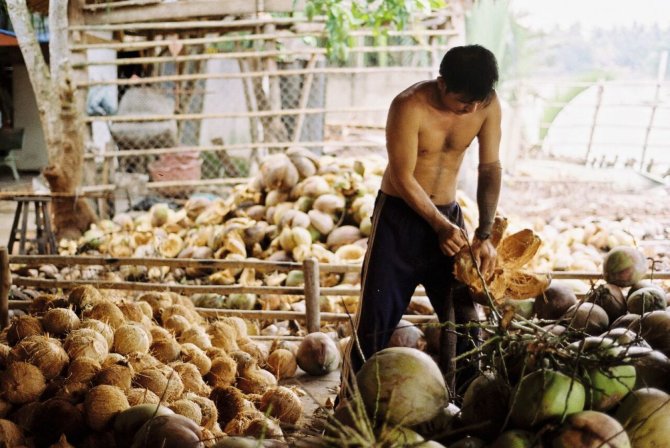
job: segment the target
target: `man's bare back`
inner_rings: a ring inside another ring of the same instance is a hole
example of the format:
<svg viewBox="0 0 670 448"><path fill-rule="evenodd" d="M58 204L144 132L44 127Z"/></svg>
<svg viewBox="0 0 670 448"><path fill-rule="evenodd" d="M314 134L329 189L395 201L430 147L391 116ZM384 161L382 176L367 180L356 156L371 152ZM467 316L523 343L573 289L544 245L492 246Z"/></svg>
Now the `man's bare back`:
<svg viewBox="0 0 670 448"><path fill-rule="evenodd" d="M498 101L495 96L485 104L457 103L445 105L441 99L437 79L415 84L399 94L392 107L404 108L419 124L417 131L417 143L414 148L408 147L402 151L416 151L416 158L413 176L435 205L447 204L455 200L457 179L461 164L466 151L475 137L482 131L483 125L492 108L499 107ZM381 188L383 192L393 196L402 196L394 185L391 170L387 169L384 175ZM394 129L386 129L390 138L394 138ZM477 108L474 111L467 108Z"/></svg>

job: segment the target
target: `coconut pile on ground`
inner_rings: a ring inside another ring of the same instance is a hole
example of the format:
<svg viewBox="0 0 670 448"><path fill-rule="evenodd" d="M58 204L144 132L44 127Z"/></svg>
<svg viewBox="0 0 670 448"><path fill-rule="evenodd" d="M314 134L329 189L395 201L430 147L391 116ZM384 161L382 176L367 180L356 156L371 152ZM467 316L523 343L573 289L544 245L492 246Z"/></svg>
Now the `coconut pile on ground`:
<svg viewBox="0 0 670 448"><path fill-rule="evenodd" d="M424 332L406 322L400 324L394 335L395 344L370 358L356 376L357 387L351 391L349 400L330 417L325 437L308 442L320 446L393 446L527 448L548 447L569 448L618 448L668 446L670 422L670 317L667 306L670 295L656 282L641 280L648 269L648 262L639 250L619 245L603 258L603 277L583 300L579 300L572 289L557 280L537 297L515 301L519 306L499 305L481 325L482 344L463 359L463 365L476 366L478 371L460 391L449 391L435 359L438 353L439 326L424 327Z"/></svg>
<svg viewBox="0 0 670 448"><path fill-rule="evenodd" d="M294 431L302 415L301 389L281 386L278 381L294 376L298 365L324 372L339 367L340 355L336 345L328 336L304 349L290 342L276 343L271 347L249 339L247 321L233 317L207 321L198 315L191 300L173 293L145 293L136 302L104 294L91 286L80 286L63 295L42 294L32 302L29 314L15 317L0 335L0 445L39 447L194 447L215 446L221 448L245 442L232 437L263 438L270 441L268 446L284 446L285 433ZM332 344L329 350L321 349L326 342Z"/></svg>

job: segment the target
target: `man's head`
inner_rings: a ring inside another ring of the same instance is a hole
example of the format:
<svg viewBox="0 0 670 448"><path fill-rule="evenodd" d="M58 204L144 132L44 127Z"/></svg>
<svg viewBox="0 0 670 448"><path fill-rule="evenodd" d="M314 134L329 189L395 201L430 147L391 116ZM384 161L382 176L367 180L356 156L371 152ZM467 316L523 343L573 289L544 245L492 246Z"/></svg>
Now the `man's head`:
<svg viewBox="0 0 670 448"><path fill-rule="evenodd" d="M471 112L477 108L476 104L484 102L490 97L498 80L498 69L496 59L492 52L478 44L451 48L444 56L440 66L438 81L442 95L448 95L458 102L466 105L470 104L471 108L465 107L461 112Z"/></svg>

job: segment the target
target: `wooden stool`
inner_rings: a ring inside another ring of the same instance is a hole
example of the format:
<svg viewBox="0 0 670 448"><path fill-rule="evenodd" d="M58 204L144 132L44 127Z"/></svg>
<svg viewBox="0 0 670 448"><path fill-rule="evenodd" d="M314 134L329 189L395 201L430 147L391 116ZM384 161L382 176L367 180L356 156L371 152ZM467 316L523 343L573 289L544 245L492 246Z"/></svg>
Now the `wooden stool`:
<svg viewBox="0 0 670 448"><path fill-rule="evenodd" d="M19 254L23 256L26 252L26 242L31 242L37 245L38 254L52 254L57 255L57 249L55 239L52 230L48 206L51 201L49 197L36 197L26 196L13 198L17 202L17 206L10 235L8 246L9 254L13 253L13 249L18 237L19 245ZM27 238L28 220L29 209L31 201L34 204L36 233L35 238ZM19 220L21 217L21 223L19 228Z"/></svg>

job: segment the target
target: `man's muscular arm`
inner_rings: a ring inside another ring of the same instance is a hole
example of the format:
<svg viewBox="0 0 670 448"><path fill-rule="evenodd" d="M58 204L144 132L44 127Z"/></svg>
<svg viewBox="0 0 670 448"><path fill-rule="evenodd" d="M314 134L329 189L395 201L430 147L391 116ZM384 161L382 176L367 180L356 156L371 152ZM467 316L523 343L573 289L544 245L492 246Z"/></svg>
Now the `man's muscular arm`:
<svg viewBox="0 0 670 448"><path fill-rule="evenodd" d="M494 95L488 107L489 111L478 135L479 147L479 161L477 195L477 201L479 213L479 224L473 240L473 249L478 260L480 268L485 277L492 273L495 266L496 251L489 239L496 211L501 188L502 170L499 158L499 149L501 137L501 110L498 98Z"/></svg>
<svg viewBox="0 0 670 448"><path fill-rule="evenodd" d="M386 127L389 179L394 188L406 203L428 222L438 235L440 249L447 255L455 255L466 242L461 234L460 229L441 214L413 175L416 166L418 149L418 139L420 119L419 115L412 106L413 99L400 96L395 98L390 108Z"/></svg>

